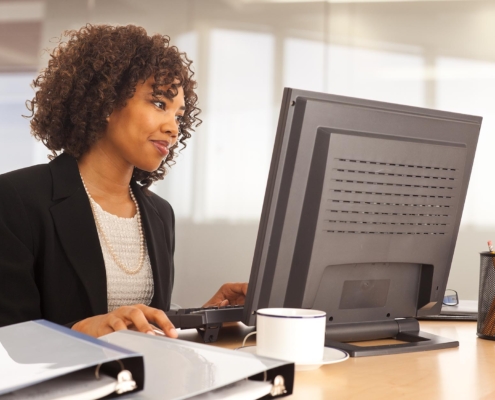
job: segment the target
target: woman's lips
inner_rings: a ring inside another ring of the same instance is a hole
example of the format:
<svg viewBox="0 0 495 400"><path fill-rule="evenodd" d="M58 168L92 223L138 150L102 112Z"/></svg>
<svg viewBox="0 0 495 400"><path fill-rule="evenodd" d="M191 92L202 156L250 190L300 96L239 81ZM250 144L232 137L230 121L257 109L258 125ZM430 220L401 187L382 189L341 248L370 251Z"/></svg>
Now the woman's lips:
<svg viewBox="0 0 495 400"><path fill-rule="evenodd" d="M169 143L166 141L152 141L152 142L156 149L160 152L162 156L167 156L169 152Z"/></svg>

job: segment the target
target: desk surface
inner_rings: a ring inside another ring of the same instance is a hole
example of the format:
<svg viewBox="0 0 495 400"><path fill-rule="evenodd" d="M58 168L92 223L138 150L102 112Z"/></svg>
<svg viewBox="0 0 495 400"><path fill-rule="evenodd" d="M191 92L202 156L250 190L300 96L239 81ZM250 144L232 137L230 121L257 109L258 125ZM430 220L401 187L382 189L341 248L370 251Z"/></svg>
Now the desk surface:
<svg viewBox="0 0 495 400"><path fill-rule="evenodd" d="M344 362L323 366L317 370L296 372L294 394L289 399L310 399L314 400L327 399L428 399L495 399L495 341L479 339L476 335L476 323L463 321L421 321L421 330L460 341L459 348L404 354L357 358L351 358ZM219 341L212 345L230 348L240 347L243 337L253 329L240 324L235 324L222 329L219 336ZM180 338L200 342L198 335L192 330L180 332ZM247 342L252 344L255 340Z"/></svg>

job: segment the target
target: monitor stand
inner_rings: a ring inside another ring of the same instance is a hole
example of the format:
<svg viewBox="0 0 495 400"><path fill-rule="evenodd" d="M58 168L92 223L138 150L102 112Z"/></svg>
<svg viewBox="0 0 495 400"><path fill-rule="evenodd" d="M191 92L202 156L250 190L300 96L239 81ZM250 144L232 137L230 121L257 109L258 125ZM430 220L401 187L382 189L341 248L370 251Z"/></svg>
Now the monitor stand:
<svg viewBox="0 0 495 400"><path fill-rule="evenodd" d="M352 357L360 357L424 351L458 347L460 342L420 331L419 322L414 318L399 319L373 322L371 322L331 325L327 325L325 341L325 346L336 348L346 351ZM374 346L359 346L350 344L344 342L356 342L383 339L391 338L400 341L407 342L398 344L389 344Z"/></svg>

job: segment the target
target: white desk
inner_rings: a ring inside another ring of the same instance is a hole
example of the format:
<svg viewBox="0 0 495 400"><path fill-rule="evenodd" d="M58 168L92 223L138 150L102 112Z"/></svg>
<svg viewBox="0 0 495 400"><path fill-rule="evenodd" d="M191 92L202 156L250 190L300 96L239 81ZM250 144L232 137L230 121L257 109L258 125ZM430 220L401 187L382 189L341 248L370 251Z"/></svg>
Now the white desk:
<svg viewBox="0 0 495 400"><path fill-rule="evenodd" d="M428 321L421 321L421 330L460 341L459 348L405 354L358 358L351 358L345 362L323 366L317 370L296 373L294 393L289 399L313 400L334 399L416 399L424 400L495 399L495 342L476 338L476 322ZM213 345L231 348L239 347L245 334L253 330L239 323L222 329L219 336L219 341ZM201 341L195 330L180 332L180 338L188 340Z"/></svg>

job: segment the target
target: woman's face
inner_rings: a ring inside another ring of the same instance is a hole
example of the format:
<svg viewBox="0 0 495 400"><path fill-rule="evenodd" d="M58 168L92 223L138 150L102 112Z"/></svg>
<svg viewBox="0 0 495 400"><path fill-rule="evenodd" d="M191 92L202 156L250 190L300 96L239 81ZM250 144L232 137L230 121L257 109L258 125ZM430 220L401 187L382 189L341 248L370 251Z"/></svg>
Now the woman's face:
<svg viewBox="0 0 495 400"><path fill-rule="evenodd" d="M162 161L169 154L169 148L177 142L179 131L179 123L185 111L184 94L183 89L179 86L177 95L171 100L164 97L154 97L152 85L154 81L153 76L143 83L138 84L134 95L122 109L116 110L108 117L107 130L99 143L107 154L122 160L126 163L145 171L151 172L158 169Z"/></svg>

